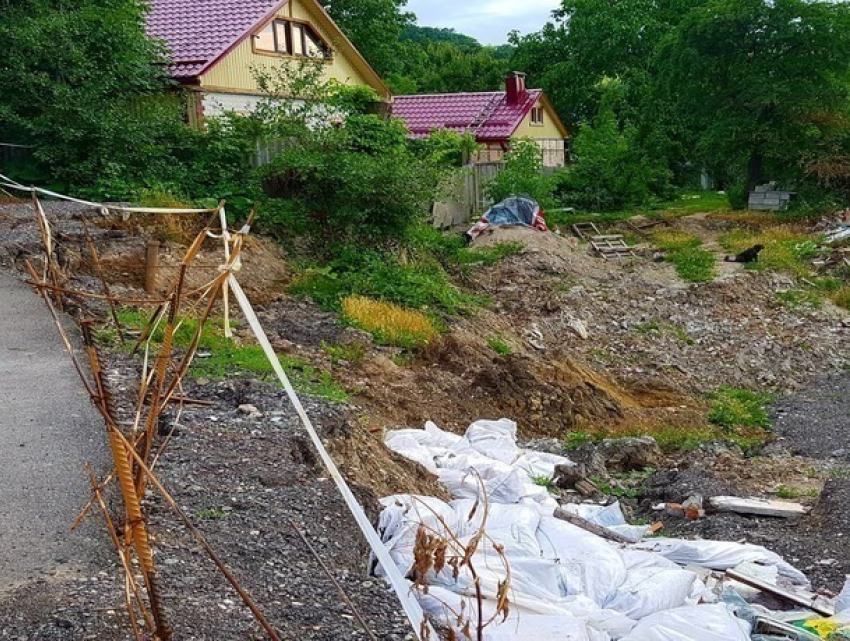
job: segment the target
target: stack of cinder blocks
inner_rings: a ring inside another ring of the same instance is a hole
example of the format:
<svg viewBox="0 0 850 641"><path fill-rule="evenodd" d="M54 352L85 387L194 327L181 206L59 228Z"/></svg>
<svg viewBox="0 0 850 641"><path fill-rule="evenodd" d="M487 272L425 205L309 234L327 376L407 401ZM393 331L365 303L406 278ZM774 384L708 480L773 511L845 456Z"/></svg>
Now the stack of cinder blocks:
<svg viewBox="0 0 850 641"><path fill-rule="evenodd" d="M787 208L793 196L793 192L775 190L774 185L763 185L755 187L755 190L749 193L748 208L752 210L762 210L775 211Z"/></svg>

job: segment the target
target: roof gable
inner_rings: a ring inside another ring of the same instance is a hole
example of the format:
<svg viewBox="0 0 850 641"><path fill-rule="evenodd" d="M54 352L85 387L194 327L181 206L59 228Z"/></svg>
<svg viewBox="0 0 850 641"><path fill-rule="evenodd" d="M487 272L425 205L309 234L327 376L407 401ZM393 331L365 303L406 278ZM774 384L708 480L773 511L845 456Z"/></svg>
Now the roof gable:
<svg viewBox="0 0 850 641"><path fill-rule="evenodd" d="M186 79L200 75L225 52L284 5L287 0L151 0L147 21L147 31L150 36L164 40L170 49L172 64L172 76L178 79Z"/></svg>
<svg viewBox="0 0 850 641"><path fill-rule="evenodd" d="M508 105L506 92L487 92L398 96L394 97L393 116L404 120L413 137L427 137L434 129L448 129L463 133L467 132L475 133L478 140L502 140L510 138L526 116L544 93L539 89L529 89L517 105Z"/></svg>
<svg viewBox="0 0 850 641"><path fill-rule="evenodd" d="M147 32L151 36L165 41L170 51L172 78L183 81L191 81L206 73L240 43L275 17L290 0L150 0L150 10L147 16ZM338 45L339 52L357 68L382 95L388 97L391 93L379 76L316 0L301 0L324 28L334 34L334 44Z"/></svg>

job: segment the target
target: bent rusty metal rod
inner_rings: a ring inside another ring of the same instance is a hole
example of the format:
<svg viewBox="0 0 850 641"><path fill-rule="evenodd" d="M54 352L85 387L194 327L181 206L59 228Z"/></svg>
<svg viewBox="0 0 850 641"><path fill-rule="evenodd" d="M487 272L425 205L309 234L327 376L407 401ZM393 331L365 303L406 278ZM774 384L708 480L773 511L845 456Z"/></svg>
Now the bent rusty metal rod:
<svg viewBox="0 0 850 641"><path fill-rule="evenodd" d="M124 547L121 543L118 533L102 495L102 488L98 483L90 464L86 463L86 467L94 495L101 508L108 532L117 551L126 575L126 585L131 588L139 608L149 629L154 629L154 623L151 619L149 614L144 606L144 602L138 586L134 578L131 564ZM138 629L134 609L129 591L125 590L126 604L132 628L138 640L142 641L141 633Z"/></svg>
<svg viewBox="0 0 850 641"><path fill-rule="evenodd" d="M143 469L147 478L178 516L181 520L242 599L245 604L251 611L273 641L282 641L248 593L242 588L238 581L195 525L142 459L138 452L133 449L127 438L119 431L115 429L114 433L117 439L121 442L139 467Z"/></svg>
<svg viewBox="0 0 850 641"><path fill-rule="evenodd" d="M358 610L342 586L337 580L306 536L306 534L301 530L289 519L289 524L292 530L296 532L307 547L310 552L330 580L334 585L358 622L372 641L378 641L376 636L368 626Z"/></svg>
<svg viewBox="0 0 850 641"><path fill-rule="evenodd" d="M86 217L82 216L83 229L90 253L97 273L99 277L104 294L110 298L108 301L111 315L116 327L122 346L124 342L122 327L120 323L114 301L111 298L111 294L99 256L98 252L91 235Z"/></svg>
<svg viewBox="0 0 850 641"><path fill-rule="evenodd" d="M171 633L158 602L158 592L156 580L152 573L153 561L147 538L147 534L138 499L132 492L127 492L126 478L130 469L128 458L122 444L113 437L119 431L110 413L106 400L106 393L99 364L93 343L89 352L90 360L93 356L92 369L96 386L94 389L85 374L51 300L43 290L39 289L73 364L93 403L101 413L106 423L114 460L121 485L128 517L128 522L145 577L159 634L163 641L170 639ZM30 261L24 262L33 279L38 281L38 276ZM83 332L88 344L92 340L85 327ZM130 475L130 488L132 488L132 476Z"/></svg>
<svg viewBox="0 0 850 641"><path fill-rule="evenodd" d="M92 400L101 413L106 423L108 437L127 514L127 527L140 562L140 566L146 585L156 627L156 634L163 641L171 639L173 631L167 620L159 597L160 593L146 523L142 513L140 497L136 492L136 487L133 481L133 470L130 458L137 454L132 446L123 437L108 404L108 395L96 346L91 338L91 321L82 323L84 340L97 390L97 394Z"/></svg>
<svg viewBox="0 0 850 641"><path fill-rule="evenodd" d="M58 274L59 268L54 249L54 242L46 215L37 196L37 192L33 189L32 194L32 199L39 231L44 247L44 276L41 281L46 282L48 274L53 282L54 286L59 287L60 283ZM56 305L60 311L64 311L61 293L55 292Z"/></svg>
<svg viewBox="0 0 850 641"><path fill-rule="evenodd" d="M139 305L146 304L152 305L166 302L162 299L142 299L126 298L118 296L110 296L77 290L55 285L42 281L37 274L30 280L24 282L39 289L55 292L69 296L74 296L91 299L110 301L127 304L137 304Z"/></svg>

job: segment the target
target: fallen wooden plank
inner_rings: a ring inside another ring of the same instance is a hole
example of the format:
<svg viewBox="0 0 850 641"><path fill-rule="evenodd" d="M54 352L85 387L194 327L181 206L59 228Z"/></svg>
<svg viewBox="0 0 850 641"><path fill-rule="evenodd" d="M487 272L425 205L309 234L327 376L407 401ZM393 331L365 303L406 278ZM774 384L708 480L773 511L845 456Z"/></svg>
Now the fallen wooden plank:
<svg viewBox="0 0 850 641"><path fill-rule="evenodd" d="M829 618L835 614L834 608L822 603L818 603L818 595L809 593L805 595L797 594L735 570L730 569L725 572L726 576L736 581L770 594L794 604L802 606Z"/></svg>
<svg viewBox="0 0 850 641"><path fill-rule="evenodd" d="M635 542L628 538L606 528L565 510L561 508L557 508L552 515L556 518L568 522L591 533L614 542L621 543L630 544Z"/></svg>
<svg viewBox="0 0 850 641"><path fill-rule="evenodd" d="M772 500L755 498L741 498L729 496L717 496L709 499L709 504L716 510L720 512L733 512L743 514L759 515L786 518L801 516L807 514L810 509L800 504L787 501Z"/></svg>

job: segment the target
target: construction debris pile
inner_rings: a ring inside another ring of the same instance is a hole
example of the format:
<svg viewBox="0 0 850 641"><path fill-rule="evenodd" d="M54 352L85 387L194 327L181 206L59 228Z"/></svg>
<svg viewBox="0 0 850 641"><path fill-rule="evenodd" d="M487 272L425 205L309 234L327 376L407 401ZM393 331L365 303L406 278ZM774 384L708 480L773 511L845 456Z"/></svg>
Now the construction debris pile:
<svg viewBox="0 0 850 641"><path fill-rule="evenodd" d="M379 531L397 566L413 584L422 605L437 628L474 638L515 640L551 638L600 641L744 640L850 638L850 586L834 602L809 592L807 577L772 551L746 543L647 537L652 527L627 524L618 505L569 505L563 510L548 489L556 470L575 465L563 456L523 450L516 445L516 423L506 419L474 422L462 436L446 432L429 422L423 430L405 429L387 433L386 446L428 468L451 492L455 500L447 503L432 497L397 495L384 498Z"/></svg>

